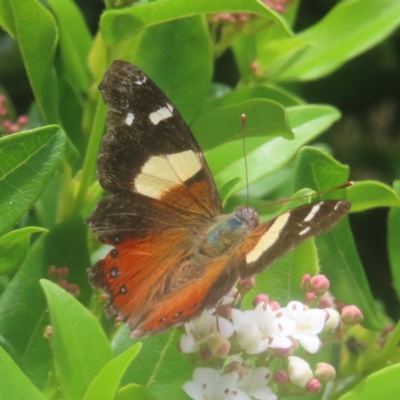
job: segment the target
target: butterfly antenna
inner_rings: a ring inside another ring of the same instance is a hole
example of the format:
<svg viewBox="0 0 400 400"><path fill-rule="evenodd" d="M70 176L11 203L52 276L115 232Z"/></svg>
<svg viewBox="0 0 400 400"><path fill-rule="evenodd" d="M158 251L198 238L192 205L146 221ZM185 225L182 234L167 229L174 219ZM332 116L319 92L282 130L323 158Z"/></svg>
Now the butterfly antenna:
<svg viewBox="0 0 400 400"><path fill-rule="evenodd" d="M242 126L243 150L244 160L245 166L246 184L246 188L247 196L246 194L247 199L246 206L248 210L249 206L249 186L248 169L246 151L246 123L247 119L245 114L242 114L241 118L242 122Z"/></svg>
<svg viewBox="0 0 400 400"><path fill-rule="evenodd" d="M288 199L284 199L276 201L277 202L269 203L268 205L258 208L257 207L257 211L272 206L289 203L289 202L305 198L313 197L318 196L337 190L346 188L353 185L354 183L353 181L349 181L345 183L340 185L326 190L320 191L310 195L306 195Z"/></svg>

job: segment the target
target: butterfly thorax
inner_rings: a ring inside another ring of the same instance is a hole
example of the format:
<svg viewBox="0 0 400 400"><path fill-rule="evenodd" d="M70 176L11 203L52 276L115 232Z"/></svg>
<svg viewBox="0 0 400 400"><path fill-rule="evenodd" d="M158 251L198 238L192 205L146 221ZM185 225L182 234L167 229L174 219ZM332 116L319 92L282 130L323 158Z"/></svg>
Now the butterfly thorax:
<svg viewBox="0 0 400 400"><path fill-rule="evenodd" d="M224 214L217 217L215 219L209 227L207 231L204 239L200 244L201 253L210 257L218 257L226 252L236 244L241 242L248 234L252 230L260 224L260 219L257 213L254 209L242 206L235 209L233 213L229 214Z"/></svg>

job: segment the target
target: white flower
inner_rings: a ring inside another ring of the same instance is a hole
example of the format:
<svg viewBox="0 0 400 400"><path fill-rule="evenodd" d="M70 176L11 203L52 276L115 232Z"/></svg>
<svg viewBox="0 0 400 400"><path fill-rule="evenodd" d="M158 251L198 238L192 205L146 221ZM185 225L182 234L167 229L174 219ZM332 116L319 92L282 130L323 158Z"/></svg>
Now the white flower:
<svg viewBox="0 0 400 400"><path fill-rule="evenodd" d="M295 330L295 323L291 320L281 313L277 314L280 310L274 312L267 303L259 303L254 310L242 311L236 309L232 309L231 313L233 325L237 334L236 339L238 346L249 354L258 354L270 348L288 348L293 344L288 336Z"/></svg>
<svg viewBox="0 0 400 400"><path fill-rule="evenodd" d="M217 333L221 333L224 337L229 338L234 332L233 326L231 322L224 318L214 315L215 311L215 308L209 310L205 310L200 316L200 317L185 324L186 333L181 335L180 342L180 348L183 353L192 353L200 350L200 345L207 341L208 337Z"/></svg>
<svg viewBox="0 0 400 400"><path fill-rule="evenodd" d="M191 399L196 400L209 400L213 399L214 393L220 380L220 375L218 371L214 369L208 368L196 368L193 373L193 381L186 382L182 387Z"/></svg>
<svg viewBox="0 0 400 400"><path fill-rule="evenodd" d="M271 375L271 371L265 367L261 367L253 370L247 375L238 383L238 387L253 397L258 400L276 400L277 396L267 385Z"/></svg>
<svg viewBox="0 0 400 400"><path fill-rule="evenodd" d="M221 375L218 371L210 368L196 368L193 374L193 381L187 382L183 385L183 390L194 400L251 400L250 396L237 387L238 375L237 373L233 372Z"/></svg>
<svg viewBox="0 0 400 400"><path fill-rule="evenodd" d="M317 334L324 330L326 314L324 310L316 309L306 309L302 303L295 301L293 301L288 304L286 308L282 308L280 311L296 322L296 328L293 334L293 336L307 352L314 354L321 348L321 342Z"/></svg>
<svg viewBox="0 0 400 400"><path fill-rule="evenodd" d="M309 381L313 378L313 374L311 369L308 363L304 360L298 357L292 356L287 357L289 361L288 368L288 374L290 382L298 386L305 387Z"/></svg>

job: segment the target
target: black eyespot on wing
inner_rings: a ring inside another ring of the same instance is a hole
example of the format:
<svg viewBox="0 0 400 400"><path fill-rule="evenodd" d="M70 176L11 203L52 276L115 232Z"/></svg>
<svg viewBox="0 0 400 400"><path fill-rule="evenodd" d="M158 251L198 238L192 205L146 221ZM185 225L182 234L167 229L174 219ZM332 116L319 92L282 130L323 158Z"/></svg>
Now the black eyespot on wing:
<svg viewBox="0 0 400 400"><path fill-rule="evenodd" d="M114 266L110 268L108 273L111 278L114 279L120 275L120 271L118 267L116 266Z"/></svg>

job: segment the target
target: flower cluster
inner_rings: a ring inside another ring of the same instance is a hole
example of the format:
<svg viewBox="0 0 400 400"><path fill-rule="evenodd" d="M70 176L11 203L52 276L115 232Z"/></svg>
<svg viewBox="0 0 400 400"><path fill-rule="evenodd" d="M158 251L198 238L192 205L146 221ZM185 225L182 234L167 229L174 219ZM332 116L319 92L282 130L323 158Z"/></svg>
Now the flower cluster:
<svg viewBox="0 0 400 400"><path fill-rule="evenodd" d="M4 95L0 95L0 119L2 120L0 130L4 130L6 134L10 134L20 132L23 128L28 122L28 117L24 115L18 117L16 122L13 122L9 119L3 119L9 115L9 111L6 106L6 98Z"/></svg>
<svg viewBox="0 0 400 400"><path fill-rule="evenodd" d="M347 324L354 325L360 321L362 314L355 306L344 307L341 314L331 306L331 302L324 296L329 288L329 281L322 275L311 277L307 275L302 280L304 302L291 301L284 308L264 295L257 296L253 303L255 309L242 311L234 307L240 294L229 293L228 300L224 299L219 307L206 311L197 319L185 324L185 331L180 338L180 349L183 353L198 355L198 361L210 366L221 365L221 361L214 362L225 358L224 369L196 368L193 375L193 380L184 384L183 389L193 399L221 400L236 399L249 399L253 398L261 400L277 399L277 396L268 385L271 377L275 392L288 395L301 386L302 394L321 391L321 383L335 378L335 370L330 364L318 363L314 372L305 358L317 353L323 346L323 339L332 340L332 332L340 332L341 327ZM294 355L299 348L306 355L301 358ZM270 369L273 362L277 367L273 373ZM319 308L312 308L310 303L317 304Z"/></svg>

